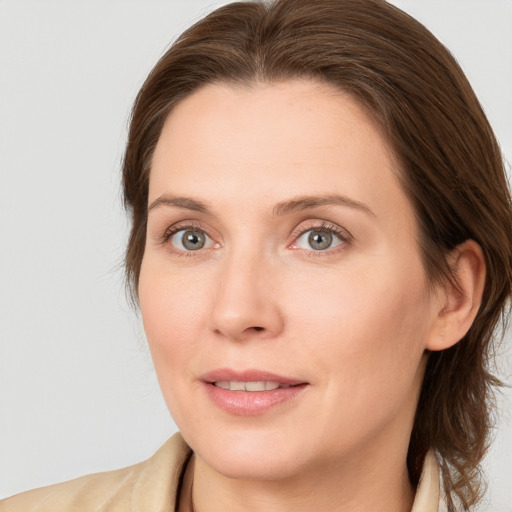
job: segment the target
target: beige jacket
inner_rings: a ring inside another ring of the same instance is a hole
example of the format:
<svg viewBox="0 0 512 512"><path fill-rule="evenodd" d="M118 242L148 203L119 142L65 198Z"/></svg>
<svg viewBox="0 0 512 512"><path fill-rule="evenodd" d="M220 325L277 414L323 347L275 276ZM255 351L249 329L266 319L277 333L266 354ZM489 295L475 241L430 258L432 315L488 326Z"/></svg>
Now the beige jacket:
<svg viewBox="0 0 512 512"><path fill-rule="evenodd" d="M0 512L175 512L179 480L191 452L179 433L173 436L149 459L141 463L119 470L89 475L66 482L22 493L0 502ZM433 455L429 453L426 458L414 504L411 512L447 512L440 499L438 466Z"/></svg>

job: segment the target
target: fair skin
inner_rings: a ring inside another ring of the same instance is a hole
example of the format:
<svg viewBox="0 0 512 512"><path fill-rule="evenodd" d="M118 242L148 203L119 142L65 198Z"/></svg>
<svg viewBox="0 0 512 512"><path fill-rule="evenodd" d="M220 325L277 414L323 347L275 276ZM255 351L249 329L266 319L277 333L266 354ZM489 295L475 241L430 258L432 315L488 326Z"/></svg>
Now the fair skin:
<svg viewBox="0 0 512 512"><path fill-rule="evenodd" d="M300 80L240 87L222 84L208 85L180 102L167 119L155 151L150 176L147 240L140 274L139 297L144 325L159 381L171 414L195 454L184 481L179 511L187 511L192 483L196 511L380 511L410 511L414 497L405 463L409 438L429 350L442 350L459 340L470 325L478 306L484 272L480 250L470 241L451 256L463 279L463 295L449 286L428 286L417 244L417 231L413 210L397 179L399 169L379 129L350 96L312 81ZM218 379L253 381L260 372L279 376L263 380L289 380L292 388L260 391L261 403L251 391L219 390ZM269 396L286 396L263 407Z"/></svg>

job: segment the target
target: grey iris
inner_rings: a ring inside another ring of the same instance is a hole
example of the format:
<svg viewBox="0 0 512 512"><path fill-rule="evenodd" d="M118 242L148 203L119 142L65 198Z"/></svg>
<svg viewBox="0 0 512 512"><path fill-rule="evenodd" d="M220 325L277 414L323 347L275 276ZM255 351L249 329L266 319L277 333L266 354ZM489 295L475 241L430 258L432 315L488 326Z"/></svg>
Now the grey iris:
<svg viewBox="0 0 512 512"><path fill-rule="evenodd" d="M206 242L205 235L203 232L195 230L188 230L183 233L182 239L182 243L185 248L192 251L197 250L203 248Z"/></svg>
<svg viewBox="0 0 512 512"><path fill-rule="evenodd" d="M308 242L312 249L317 250L321 250L329 248L331 246L333 237L332 234L328 231L312 230L308 238Z"/></svg>

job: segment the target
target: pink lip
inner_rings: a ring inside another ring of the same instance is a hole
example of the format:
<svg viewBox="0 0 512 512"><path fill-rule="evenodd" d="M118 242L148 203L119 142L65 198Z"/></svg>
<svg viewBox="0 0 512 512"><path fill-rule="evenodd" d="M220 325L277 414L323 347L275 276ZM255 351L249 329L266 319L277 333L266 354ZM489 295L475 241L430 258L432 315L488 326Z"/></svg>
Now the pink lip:
<svg viewBox="0 0 512 512"><path fill-rule="evenodd" d="M303 380L290 378L269 372L252 369L241 371L237 371L227 368L213 370L203 375L199 378L204 382L211 383L219 381L268 381L277 382L282 385L288 385L293 386L301 384L308 384Z"/></svg>
<svg viewBox="0 0 512 512"><path fill-rule="evenodd" d="M202 375L200 379L204 384L207 393L212 402L227 413L242 416L250 416L261 415L272 409L297 397L310 385L302 380L290 378L268 372L257 370L236 371L229 369L217 369ZM231 391L213 385L217 381L243 381L247 382L266 381L276 382L287 387L264 391Z"/></svg>

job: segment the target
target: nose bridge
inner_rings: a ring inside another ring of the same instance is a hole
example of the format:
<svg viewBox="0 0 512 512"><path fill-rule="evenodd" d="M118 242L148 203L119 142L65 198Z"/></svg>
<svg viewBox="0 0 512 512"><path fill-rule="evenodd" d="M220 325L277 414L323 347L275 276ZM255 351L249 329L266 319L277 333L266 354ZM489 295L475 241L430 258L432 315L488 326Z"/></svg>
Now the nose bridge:
<svg viewBox="0 0 512 512"><path fill-rule="evenodd" d="M271 258L262 251L246 243L234 247L228 251L219 271L218 288L212 310L212 329L231 339L240 339L256 334L260 337L277 335L282 328L283 321L273 283L273 277L276 270Z"/></svg>

